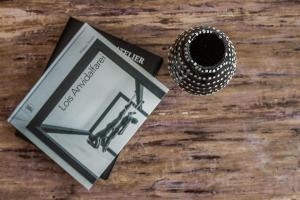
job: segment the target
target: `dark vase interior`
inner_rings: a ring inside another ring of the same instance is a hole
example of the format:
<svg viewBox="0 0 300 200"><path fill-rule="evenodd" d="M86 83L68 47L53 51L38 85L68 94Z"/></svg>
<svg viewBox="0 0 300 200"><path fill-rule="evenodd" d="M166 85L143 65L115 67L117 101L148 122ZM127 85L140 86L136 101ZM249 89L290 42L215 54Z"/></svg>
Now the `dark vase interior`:
<svg viewBox="0 0 300 200"><path fill-rule="evenodd" d="M201 34L194 38L190 45L190 54L193 61L204 67L211 67L216 65L222 61L225 55L225 46L223 40L218 37L215 33L210 33L212 34Z"/></svg>

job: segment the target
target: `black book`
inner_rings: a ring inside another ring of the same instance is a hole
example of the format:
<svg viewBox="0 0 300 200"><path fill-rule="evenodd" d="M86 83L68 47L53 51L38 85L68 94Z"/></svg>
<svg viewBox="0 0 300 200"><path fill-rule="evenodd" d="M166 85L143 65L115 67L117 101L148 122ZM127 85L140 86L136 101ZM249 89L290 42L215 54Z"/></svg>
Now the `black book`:
<svg viewBox="0 0 300 200"><path fill-rule="evenodd" d="M112 43L121 51L127 56L129 57L138 64L151 74L155 76L158 72L162 63L162 58L156 55L137 46L129 43L125 41L103 31L93 27L95 29L104 36ZM84 23L74 18L70 17L64 29L54 50L47 64L45 70L50 66L55 59L63 50L73 37L84 24ZM101 176L100 179L108 179L111 172L116 161L117 157L116 157L113 162L109 165ZM16 136L20 137L29 142L30 142L23 134L16 130Z"/></svg>

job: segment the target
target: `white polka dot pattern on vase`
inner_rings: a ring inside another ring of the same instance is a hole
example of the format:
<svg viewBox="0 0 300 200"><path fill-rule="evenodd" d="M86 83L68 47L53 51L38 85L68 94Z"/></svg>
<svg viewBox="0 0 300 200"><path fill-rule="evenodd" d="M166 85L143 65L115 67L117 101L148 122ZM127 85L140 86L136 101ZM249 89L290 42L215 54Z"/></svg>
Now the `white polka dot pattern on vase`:
<svg viewBox="0 0 300 200"><path fill-rule="evenodd" d="M236 69L236 55L234 47L232 43L226 35L218 29L211 27L200 26L191 28L185 31L178 36L174 43L170 48L168 58L168 68L171 76L174 80L176 84L189 93L196 95L210 95L220 90L226 86L232 78Z"/></svg>

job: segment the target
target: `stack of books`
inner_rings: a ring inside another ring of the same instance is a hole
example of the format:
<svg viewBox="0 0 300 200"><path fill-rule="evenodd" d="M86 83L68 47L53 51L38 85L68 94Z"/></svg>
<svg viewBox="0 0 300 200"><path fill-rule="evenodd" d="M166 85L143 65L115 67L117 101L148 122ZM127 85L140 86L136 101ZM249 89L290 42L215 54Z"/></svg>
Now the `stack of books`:
<svg viewBox="0 0 300 200"><path fill-rule="evenodd" d="M46 69L43 75L17 107L8 120L19 131L17 135L30 141L43 151L84 186L89 189L98 178L107 179L114 165L118 154L159 103L169 90L154 77L162 64L162 58L147 51L79 21L74 18L70 18L49 61Z"/></svg>

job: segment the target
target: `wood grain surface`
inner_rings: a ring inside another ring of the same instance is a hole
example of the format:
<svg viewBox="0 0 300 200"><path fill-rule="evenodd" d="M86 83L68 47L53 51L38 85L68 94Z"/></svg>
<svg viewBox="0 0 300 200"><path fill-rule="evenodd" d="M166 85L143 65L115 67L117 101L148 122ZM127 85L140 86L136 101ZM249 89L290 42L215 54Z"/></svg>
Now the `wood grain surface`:
<svg viewBox="0 0 300 200"><path fill-rule="evenodd" d="M222 0L218 1L179 1L107 1L83 0L65 1L60 0L50 1L33 0L29 1L5 0L0 3L0 199L160 199L179 199L252 200L268 199L275 200L300 200L300 2L283 0L245 1ZM5 121L16 106L39 78L51 54L69 16L73 16L77 18L164 57L164 63L157 78L171 89L166 97L121 153L110 179L106 181L98 181L90 191L86 190L63 170L38 149L14 136L15 129ZM200 97L190 95L175 86L168 73L166 62L169 46L182 31L194 25L207 25L214 26L226 32L235 45L238 58L237 72L228 87L212 96Z"/></svg>

